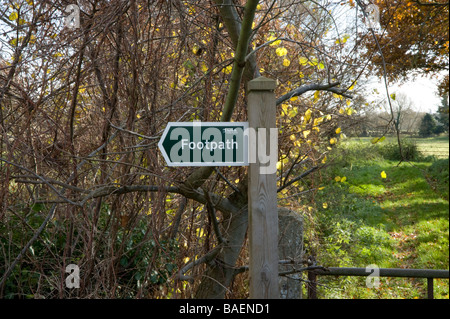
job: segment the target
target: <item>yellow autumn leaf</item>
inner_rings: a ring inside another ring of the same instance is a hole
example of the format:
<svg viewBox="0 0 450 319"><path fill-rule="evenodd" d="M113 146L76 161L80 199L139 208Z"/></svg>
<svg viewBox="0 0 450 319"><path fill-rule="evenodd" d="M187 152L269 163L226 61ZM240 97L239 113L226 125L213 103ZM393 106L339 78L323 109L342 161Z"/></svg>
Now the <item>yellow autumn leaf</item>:
<svg viewBox="0 0 450 319"><path fill-rule="evenodd" d="M198 228L197 227L196 232L197 237L202 238L200 237L204 237L205 233L204 234L203 228Z"/></svg>
<svg viewBox="0 0 450 319"><path fill-rule="evenodd" d="M298 113L298 108L294 107L296 108L293 108L289 111L288 116L292 118L296 116Z"/></svg>
<svg viewBox="0 0 450 319"><path fill-rule="evenodd" d="M337 140L336 138L331 138L330 140L330 144L333 144L331 145L336 144Z"/></svg>
<svg viewBox="0 0 450 319"><path fill-rule="evenodd" d="M381 174L381 178L386 179L387 177L387 175L385 171L382 171Z"/></svg>
<svg viewBox="0 0 450 319"><path fill-rule="evenodd" d="M377 144L375 143L381 142L385 140L385 136L384 136L380 138L373 138L371 141L372 144Z"/></svg>
<svg viewBox="0 0 450 319"><path fill-rule="evenodd" d="M305 113L305 123L308 123L310 121L312 113L311 109L308 109Z"/></svg>
<svg viewBox="0 0 450 319"><path fill-rule="evenodd" d="M299 59L299 63L302 65L307 65L308 61L309 61L308 58L304 57L300 57Z"/></svg>
<svg viewBox="0 0 450 319"><path fill-rule="evenodd" d="M282 162L280 161L278 161L276 166L278 171L279 170L282 168Z"/></svg>
<svg viewBox="0 0 450 319"><path fill-rule="evenodd" d="M343 99L342 95L341 95L334 93L333 92L332 96L341 100Z"/></svg>
<svg viewBox="0 0 450 319"><path fill-rule="evenodd" d="M196 44L195 43L192 49L192 52L195 54L197 54L200 49L200 47Z"/></svg>
<svg viewBox="0 0 450 319"><path fill-rule="evenodd" d="M340 134L341 132L341 128L337 128L339 129L336 129L336 134Z"/></svg>
<svg viewBox="0 0 450 319"><path fill-rule="evenodd" d="M311 131L309 130L305 130L307 131L303 131L303 134L305 139L310 135Z"/></svg>
<svg viewBox="0 0 450 319"><path fill-rule="evenodd" d="M342 183L346 181L347 179L345 176L341 178L341 181Z"/></svg>
<svg viewBox="0 0 450 319"><path fill-rule="evenodd" d="M316 91L314 95L314 102L317 102L319 100L320 96L320 91Z"/></svg>
<svg viewBox="0 0 450 319"><path fill-rule="evenodd" d="M9 16L9 20L14 21L18 18L18 13L14 11L15 12L12 12Z"/></svg>
<svg viewBox="0 0 450 319"><path fill-rule="evenodd" d="M328 208L328 204L327 203L323 203L323 205L322 205L324 209L327 209Z"/></svg>
<svg viewBox="0 0 450 319"><path fill-rule="evenodd" d="M208 67L203 61L201 64L201 69L205 74L208 70Z"/></svg>
<svg viewBox="0 0 450 319"><path fill-rule="evenodd" d="M289 62L291 61L285 58L283 61L283 65L286 67L289 67L291 62Z"/></svg>
<svg viewBox="0 0 450 319"><path fill-rule="evenodd" d="M311 58L309 62L307 63L312 66L316 66L318 65L318 61L317 58L313 57L314 58Z"/></svg>
<svg viewBox="0 0 450 319"><path fill-rule="evenodd" d="M277 47L276 54L281 57L287 55L287 49L283 47L279 47L278 49Z"/></svg>
<svg viewBox="0 0 450 319"><path fill-rule="evenodd" d="M223 69L223 72L226 74L231 74L232 72L233 67L230 65Z"/></svg>
<svg viewBox="0 0 450 319"><path fill-rule="evenodd" d="M13 46L17 46L17 38L13 38L9 41L9 45L10 44Z"/></svg>
<svg viewBox="0 0 450 319"><path fill-rule="evenodd" d="M278 38L276 37L272 35L272 37L271 35L268 39L267 38L268 42L275 41L271 43L270 42L270 46L278 46L281 42L281 40L275 40Z"/></svg>
<svg viewBox="0 0 450 319"><path fill-rule="evenodd" d="M274 42L269 45L271 46L279 46L281 44L281 40L278 40L274 41Z"/></svg>
<svg viewBox="0 0 450 319"><path fill-rule="evenodd" d="M335 179L336 182L340 182L341 181L341 177L340 176L336 176Z"/></svg>

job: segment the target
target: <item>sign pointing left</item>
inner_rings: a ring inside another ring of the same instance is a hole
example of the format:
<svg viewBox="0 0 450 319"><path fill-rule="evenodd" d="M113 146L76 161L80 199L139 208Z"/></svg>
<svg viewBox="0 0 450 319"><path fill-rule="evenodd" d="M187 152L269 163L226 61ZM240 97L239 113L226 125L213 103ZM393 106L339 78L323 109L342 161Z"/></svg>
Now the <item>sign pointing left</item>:
<svg viewBox="0 0 450 319"><path fill-rule="evenodd" d="M248 127L248 123L244 122L169 122L158 144L160 150L167 163L168 166L248 166L248 140L247 135Z"/></svg>

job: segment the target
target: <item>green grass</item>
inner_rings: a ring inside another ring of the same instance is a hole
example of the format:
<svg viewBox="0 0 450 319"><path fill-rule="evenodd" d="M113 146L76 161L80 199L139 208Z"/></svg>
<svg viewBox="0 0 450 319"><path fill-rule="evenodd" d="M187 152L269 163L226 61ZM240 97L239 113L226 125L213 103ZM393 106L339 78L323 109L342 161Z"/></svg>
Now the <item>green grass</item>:
<svg viewBox="0 0 450 319"><path fill-rule="evenodd" d="M449 158L449 135L446 136L432 137L428 138L410 137L402 137L403 141L415 144L417 145L420 152L425 156L433 156L437 158ZM344 143L348 144L369 144L373 137L358 137L356 138L351 138ZM383 145L392 144L397 144L397 138L393 136L388 136L384 141L379 144Z"/></svg>
<svg viewBox="0 0 450 319"><path fill-rule="evenodd" d="M384 159L379 146L376 150L369 142L359 142L351 141L339 146L336 164L326 171L327 185L316 199L319 204L317 223L320 230L319 261L326 266L335 267L365 267L374 263L381 268L449 269L449 239L448 160L430 160L423 162L399 162ZM365 278L349 277L336 278L320 277L321 283L325 285L320 287L319 298L405 298L409 299L426 297L426 279L380 278L381 284L380 289L366 289ZM449 281L435 279L435 298L449 298ZM334 176L346 177L346 182L335 182ZM381 171L386 171L387 179L381 178ZM328 208L321 207L326 201Z"/></svg>

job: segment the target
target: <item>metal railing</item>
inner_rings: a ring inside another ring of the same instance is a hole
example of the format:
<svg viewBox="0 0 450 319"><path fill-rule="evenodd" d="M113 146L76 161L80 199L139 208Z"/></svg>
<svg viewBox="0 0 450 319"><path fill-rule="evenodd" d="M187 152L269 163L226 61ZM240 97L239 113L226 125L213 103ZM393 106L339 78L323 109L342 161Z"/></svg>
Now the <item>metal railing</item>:
<svg viewBox="0 0 450 319"><path fill-rule="evenodd" d="M449 279L449 270L418 269L381 268L380 268L377 275L380 277L397 277L420 278L427 278L427 295L428 299L434 299L434 289L433 278L440 278ZM366 277L372 274L365 268L356 268L334 267L329 267L331 268L317 269L308 272L308 299L317 299L317 276L361 276Z"/></svg>

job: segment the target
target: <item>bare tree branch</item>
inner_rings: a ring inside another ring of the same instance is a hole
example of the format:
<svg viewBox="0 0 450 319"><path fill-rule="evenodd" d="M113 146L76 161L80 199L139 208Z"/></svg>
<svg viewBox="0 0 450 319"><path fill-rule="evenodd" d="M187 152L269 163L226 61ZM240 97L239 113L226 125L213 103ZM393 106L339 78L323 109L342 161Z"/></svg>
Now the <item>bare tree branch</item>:
<svg viewBox="0 0 450 319"><path fill-rule="evenodd" d="M336 87L341 84L337 81L336 83L324 84L325 85L319 84L310 84L304 85L296 89L291 91L277 99L276 104L279 105L288 100L294 97L299 96L309 91L326 91L338 94L350 99L354 97L347 93L346 94L347 90L338 88Z"/></svg>

